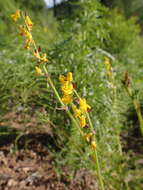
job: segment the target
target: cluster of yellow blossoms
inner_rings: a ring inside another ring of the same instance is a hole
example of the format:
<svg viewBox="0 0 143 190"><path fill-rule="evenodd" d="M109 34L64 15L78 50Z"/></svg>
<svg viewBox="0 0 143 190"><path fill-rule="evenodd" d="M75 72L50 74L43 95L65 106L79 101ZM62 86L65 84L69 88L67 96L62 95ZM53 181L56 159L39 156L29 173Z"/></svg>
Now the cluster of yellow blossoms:
<svg viewBox="0 0 143 190"><path fill-rule="evenodd" d="M91 140L93 139L93 133L89 132L91 133L87 133L84 137L87 143L90 143L92 148L95 149L96 149L96 144L95 140Z"/></svg>
<svg viewBox="0 0 143 190"><path fill-rule="evenodd" d="M83 129L84 128L86 127L86 118L88 110L92 109L91 108L90 105L87 104L85 99L80 98L79 101L79 108L76 107L78 106L73 105L72 107L74 112L74 116L79 119L80 125ZM91 147L94 149L96 149L96 143L94 139L93 141L93 138L94 134L90 132L88 133L86 133L84 137L87 143L91 144Z"/></svg>
<svg viewBox="0 0 143 190"><path fill-rule="evenodd" d="M72 82L73 82L73 77L71 72L68 72L66 76L62 75L59 76L59 79L61 83L61 89L63 94L62 101L62 102L67 105L71 103L72 103L72 107L74 115L75 118L78 119L79 123L81 128L85 128L87 125L86 116L87 118L87 113L91 108L91 106L87 104L86 99L78 97L78 101L79 105L78 107L73 103L73 99L74 89ZM86 141L86 142L91 144L91 147L94 149L96 149L96 143L93 139L93 133L88 133L84 136Z"/></svg>
<svg viewBox="0 0 143 190"><path fill-rule="evenodd" d="M29 16L24 16L25 26L21 26L19 27L20 33L20 35L25 37L25 48L28 49L29 49L33 42L32 35L30 31L32 30L33 23L32 22ZM12 14L11 17L16 23L21 16L22 16L20 12L20 10L18 10L14 13L16 14Z"/></svg>
<svg viewBox="0 0 143 190"><path fill-rule="evenodd" d="M16 14L12 14L11 17L13 20L14 21L16 22L20 17L20 10L18 10L14 13Z"/></svg>
<svg viewBox="0 0 143 190"><path fill-rule="evenodd" d="M35 50L33 54L37 59L39 63L41 63L48 62L47 55L48 54L44 53L41 55L40 56L40 52L36 50Z"/></svg>
<svg viewBox="0 0 143 190"><path fill-rule="evenodd" d="M61 83L61 87L62 93L63 95L61 99L64 104L67 105L71 103L73 111L73 114L76 119L77 120L79 125L81 128L85 128L87 126L86 122L87 124L86 118L88 113L87 112L92 108L86 103L86 99L82 98L81 98L76 94L78 98L78 106L76 106L73 102L73 96L75 91L73 85L73 77L71 72L68 72L66 76L62 75L59 76L59 79ZM25 37L25 48L28 49L34 48L33 54L34 56L38 61L38 63L45 63L48 61L47 56L45 53L41 53L41 48L37 48L36 44L32 36L31 30L32 32L33 23L30 18L31 17L22 15L18 9L15 14L11 15L11 17L16 23L21 16L22 16L24 20L24 25L20 25L19 29L20 31L20 35ZM85 138L86 142L90 144L93 149L96 149L96 143L93 139L93 133L89 132L91 133L85 133L84 140ZM44 76L44 73L39 66L36 66L35 68L37 76Z"/></svg>
<svg viewBox="0 0 143 190"><path fill-rule="evenodd" d="M30 18L30 17L26 15L26 16L21 13L20 10L18 10L14 13L16 14L12 14L11 17L15 23L16 22L17 22L20 17L22 16L24 20L24 25L20 25L19 28L19 33L20 35L25 37L25 47L26 49L30 49L32 46L36 49L33 52L33 54L36 58L38 61L38 63L44 63L48 62L47 55L46 53L41 53L40 54L41 50L38 50L36 46L35 41L33 39L31 31L32 31L33 23ZM42 70L38 67L35 67L36 73L38 76L42 76L43 74Z"/></svg>
<svg viewBox="0 0 143 190"><path fill-rule="evenodd" d="M33 42L32 34L29 32L25 26L21 26L19 27L20 35L25 37L25 48L28 49L30 48ZM28 26L28 25L27 24L27 26Z"/></svg>
<svg viewBox="0 0 143 190"><path fill-rule="evenodd" d="M83 129L86 125L86 115L87 111L91 109L90 105L87 104L85 99L79 98L79 108L76 107L78 106L73 105L74 116L77 118L79 118L80 124L80 125Z"/></svg>
<svg viewBox="0 0 143 190"><path fill-rule="evenodd" d="M59 79L61 83L62 84L61 89L63 93L62 102L67 105L68 104L72 102L73 92L73 85L72 83L73 79L72 74L73 73L69 72L68 71L67 76L61 75L60 74Z"/></svg>

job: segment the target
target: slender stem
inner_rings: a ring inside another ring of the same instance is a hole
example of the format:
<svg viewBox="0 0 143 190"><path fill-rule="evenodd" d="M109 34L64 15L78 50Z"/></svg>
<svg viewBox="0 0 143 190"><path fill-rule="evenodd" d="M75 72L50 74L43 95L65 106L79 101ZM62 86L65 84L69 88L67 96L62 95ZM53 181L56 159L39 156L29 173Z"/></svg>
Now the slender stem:
<svg viewBox="0 0 143 190"><path fill-rule="evenodd" d="M97 166L97 173L101 187L102 190L104 190L104 185L101 173L101 170L98 157L97 149L94 150L96 164ZM94 128L89 115L87 111L86 113L88 120L90 126L93 133L94 135ZM95 134L94 136L94 140L96 141ZM96 143L97 145L97 142Z"/></svg>
<svg viewBox="0 0 143 190"><path fill-rule="evenodd" d="M96 148L94 151L96 165L97 167L97 176L98 176L101 188L101 190L104 190L104 185L101 173L101 171L99 162L97 150ZM87 111L86 114L90 127L93 134L95 133L94 130L94 128L92 122L88 113ZM76 90L74 90L75 93L78 98L80 99L80 97ZM94 140L96 143L97 145L96 139L94 134L93 138L94 136Z"/></svg>
<svg viewBox="0 0 143 190"><path fill-rule="evenodd" d="M95 156L95 159L97 168L97 172L100 184L101 188L101 190L102 190L106 189L104 187L103 179L102 178L100 166L98 156L98 155L96 148L94 152Z"/></svg>

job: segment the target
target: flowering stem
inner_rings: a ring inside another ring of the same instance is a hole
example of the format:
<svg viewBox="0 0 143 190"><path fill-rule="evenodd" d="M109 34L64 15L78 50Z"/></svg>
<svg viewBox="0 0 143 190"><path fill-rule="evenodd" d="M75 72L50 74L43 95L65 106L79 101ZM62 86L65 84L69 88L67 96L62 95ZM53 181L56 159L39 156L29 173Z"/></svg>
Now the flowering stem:
<svg viewBox="0 0 143 190"><path fill-rule="evenodd" d="M45 66L46 65L43 65L43 69L45 72L46 77L47 75L47 80L50 85L52 88L57 98L61 105L62 106L64 107L65 105L62 101L59 95L59 94L56 89L55 86L52 81L49 75L48 71ZM66 111L72 121L77 127L81 135L83 136L83 134L82 130L81 130L79 125L75 119L74 118L70 111L67 109ZM28 26L24 15L22 13L23 20L24 18L25 25L28 31L31 35L32 37L32 35L31 31L30 31ZM33 38L32 39L33 45L37 53L39 54L39 52L36 44Z"/></svg>
<svg viewBox="0 0 143 190"><path fill-rule="evenodd" d="M43 68L47 77L48 82L52 88L58 100L62 106L66 106L65 105L62 101L53 83L45 66L44 64ZM78 129L81 135L83 136L83 133L80 128L77 122L71 113L67 108L66 111L68 115L72 121Z"/></svg>
<svg viewBox="0 0 143 190"><path fill-rule="evenodd" d="M65 105L62 101L52 81L49 76L48 72L44 64L43 68L45 72L46 76L47 74L47 79L55 94L57 98L62 106L66 106ZM101 174L100 167L99 163L98 156L96 149L94 151L96 164L97 166L97 174L100 182L101 188L103 190L104 190L104 186ZM80 128L79 124L77 122L69 110L66 110L66 111L70 118L77 127L82 136L84 136L84 135L81 129ZM87 117L92 130L94 133L94 129L88 113L87 112ZM78 96L77 92L76 93Z"/></svg>
<svg viewBox="0 0 143 190"><path fill-rule="evenodd" d="M97 149L94 149L95 160L97 168L97 173L101 187L101 190L104 190L104 185L102 177L101 172L99 161L98 156ZM93 133L94 134L94 128L89 115L87 111L86 113L88 120L90 126ZM94 140L96 141L95 136L95 134L94 136ZM97 142L96 143L97 145Z"/></svg>
<svg viewBox="0 0 143 190"><path fill-rule="evenodd" d="M65 105L60 97L58 92L55 87L55 86L52 81L49 74L47 69L44 63L43 66L43 70L45 75L47 79L47 88L49 83L49 85L50 85L55 95L59 102L60 102L61 106L65 107ZM30 23L29 25L26 19L28 18L26 17L22 14L22 16L24 20L25 25L28 32L28 39L25 39L29 41L28 42L32 43L33 47L34 49L35 47L36 53L39 55L37 56L39 60L39 56L40 57L38 49L32 35L31 30L31 22L29 17L29 21ZM66 112L72 121L78 129L81 135L84 137L84 132L81 131L83 130L81 130L79 122L75 119L73 115L68 108L67 106L67 109L65 109ZM95 158L97 166L97 172L101 186L101 189L104 190L104 186L101 175L99 163L98 157L96 149L94 150L95 156ZM91 128L94 134L94 129L92 123L88 114L87 112L87 117ZM79 98L80 98L77 93L78 92L74 91ZM28 43L26 47L29 48L29 44ZM41 73L43 71L40 71L40 75ZM27 37L25 34L23 35ZM17 137L19 138L22 136ZM44 61L45 62L48 60ZM94 138L95 140L95 137Z"/></svg>
<svg viewBox="0 0 143 190"><path fill-rule="evenodd" d="M104 187L103 179L102 178L100 166L98 156L97 150L95 149L94 151L96 164L97 168L97 172L100 184L101 188L101 190L102 190L106 189Z"/></svg>
<svg viewBox="0 0 143 190"><path fill-rule="evenodd" d="M95 163L96 161L97 171L97 176L98 176L101 188L101 190L104 190L104 185L102 177L101 172L99 161L98 156L97 149L94 149ZM86 114L92 133L95 134L93 125L89 115L87 111ZM80 99L80 97L76 90L74 90L74 92L79 99ZM96 141L95 135L93 136L94 138L95 143Z"/></svg>

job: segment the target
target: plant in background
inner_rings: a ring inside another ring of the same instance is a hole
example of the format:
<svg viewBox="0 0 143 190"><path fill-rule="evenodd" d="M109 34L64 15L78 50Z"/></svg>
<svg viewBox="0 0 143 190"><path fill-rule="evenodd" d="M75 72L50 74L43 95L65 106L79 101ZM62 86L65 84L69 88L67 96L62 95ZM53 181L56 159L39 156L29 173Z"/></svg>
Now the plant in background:
<svg viewBox="0 0 143 190"><path fill-rule="evenodd" d="M18 24L19 30L19 34L25 38L25 49L28 49L33 55L36 59L37 60L37 64L35 67L36 75L39 76L44 77L44 78L47 82L47 88L51 87L54 93L62 108L67 114L80 133L81 137L86 141L93 153L93 160L96 164L97 170L97 175L99 179L101 190L104 190L104 186L103 181L101 174L97 150L97 143L96 141L94 128L92 123L88 112L90 111L91 107L91 106L86 103L86 99L85 98L81 98L77 92L74 87L73 81L73 77L71 72L67 72L67 76L61 75L59 77L60 83L61 81L62 98L61 98L59 93L56 88L53 82L53 80L48 70L47 64L48 60L47 58L47 54L42 52L41 48L37 46L32 34L33 23L28 15L24 14L18 10L17 10L15 14L11 15L11 17L16 23L22 16L23 22L23 23Z"/></svg>
<svg viewBox="0 0 143 190"><path fill-rule="evenodd" d="M113 111L115 120L115 125L118 125L118 119L117 104L117 88L115 78L115 72L114 74L112 64L109 58L107 57L105 57L105 62L104 60L105 67L107 78L108 87L110 88L112 92L113 100L112 99L113 103L112 107ZM119 150L121 156L122 154L122 149L120 139L120 131L119 129L115 130L117 131L117 137L116 135L117 139L118 148Z"/></svg>
<svg viewBox="0 0 143 190"><path fill-rule="evenodd" d="M134 106L135 111L136 111L139 123L140 131L140 132L143 137L143 119L141 111L140 101L139 100L137 94L134 90L132 86L132 83L131 78L128 73L129 72L125 72L123 82L122 80L125 89L128 95L131 99Z"/></svg>

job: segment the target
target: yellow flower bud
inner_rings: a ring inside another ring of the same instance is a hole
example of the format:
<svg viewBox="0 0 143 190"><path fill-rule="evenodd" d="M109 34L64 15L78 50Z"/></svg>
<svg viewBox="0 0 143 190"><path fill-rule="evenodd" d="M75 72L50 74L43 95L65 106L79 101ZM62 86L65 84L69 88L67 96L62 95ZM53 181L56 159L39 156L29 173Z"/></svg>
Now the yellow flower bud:
<svg viewBox="0 0 143 190"><path fill-rule="evenodd" d="M43 76L43 72L42 71L39 67L35 67L36 71L36 74L39 76Z"/></svg>
<svg viewBox="0 0 143 190"><path fill-rule="evenodd" d="M81 99L81 97L79 101L80 109L82 112L87 112L87 109L91 109L90 104L89 106L86 102L86 99Z"/></svg>
<svg viewBox="0 0 143 190"><path fill-rule="evenodd" d="M21 36L26 36L27 32L26 28L24 26L21 26L19 27L20 33Z"/></svg>
<svg viewBox="0 0 143 190"><path fill-rule="evenodd" d="M67 82L72 82L73 79L72 74L71 72L68 72L66 78L64 75L60 75L59 78L60 82L63 84L65 84Z"/></svg>
<svg viewBox="0 0 143 190"><path fill-rule="evenodd" d="M40 59L40 55L38 51L35 50L33 53L34 56L38 59Z"/></svg>
<svg viewBox="0 0 143 190"><path fill-rule="evenodd" d="M62 101L64 104L68 104L72 102L72 96L70 95L65 96L65 94L62 99Z"/></svg>
<svg viewBox="0 0 143 190"><path fill-rule="evenodd" d="M80 117L82 113L80 109L78 109L74 104L72 107L74 114L75 117Z"/></svg>
<svg viewBox="0 0 143 190"><path fill-rule="evenodd" d="M34 51L33 54L38 60L40 62L47 62L48 61L47 56L47 54L45 53L41 56L39 52L38 51Z"/></svg>
<svg viewBox="0 0 143 190"><path fill-rule="evenodd" d="M106 65L110 65L110 59L107 57L105 57L104 65L105 64Z"/></svg>
<svg viewBox="0 0 143 190"><path fill-rule="evenodd" d="M32 34L31 33L27 31L25 35L30 42L32 39Z"/></svg>
<svg viewBox="0 0 143 190"><path fill-rule="evenodd" d="M28 49L29 49L32 43L32 40L27 38L25 42L25 48Z"/></svg>
<svg viewBox="0 0 143 190"><path fill-rule="evenodd" d="M78 117L80 118L80 125L83 129L86 125L86 120L85 116L81 115L83 116Z"/></svg>
<svg viewBox="0 0 143 190"><path fill-rule="evenodd" d="M26 16L25 21L26 19L26 23L31 31L33 24L29 16Z"/></svg>
<svg viewBox="0 0 143 190"><path fill-rule="evenodd" d="M73 85L67 81L67 83L66 81L64 85L63 83L63 86L61 88L63 92L64 95L69 95L73 93Z"/></svg>
<svg viewBox="0 0 143 190"><path fill-rule="evenodd" d="M47 55L45 52L40 58L41 62L48 62Z"/></svg>
<svg viewBox="0 0 143 190"><path fill-rule="evenodd" d="M16 14L12 14L11 17L14 22L18 22L17 21L20 17L20 10L18 10L14 13Z"/></svg>
<svg viewBox="0 0 143 190"><path fill-rule="evenodd" d="M96 142L94 141L91 142L91 146L95 151L96 147Z"/></svg>
<svg viewBox="0 0 143 190"><path fill-rule="evenodd" d="M94 133L89 133L85 135L85 140L89 143L91 141L93 134Z"/></svg>
<svg viewBox="0 0 143 190"><path fill-rule="evenodd" d="M72 74L73 73L69 72L67 74L67 81L68 81L72 82L73 80Z"/></svg>
<svg viewBox="0 0 143 190"><path fill-rule="evenodd" d="M66 79L64 75L60 75L59 77L59 81L63 84L65 83Z"/></svg>

